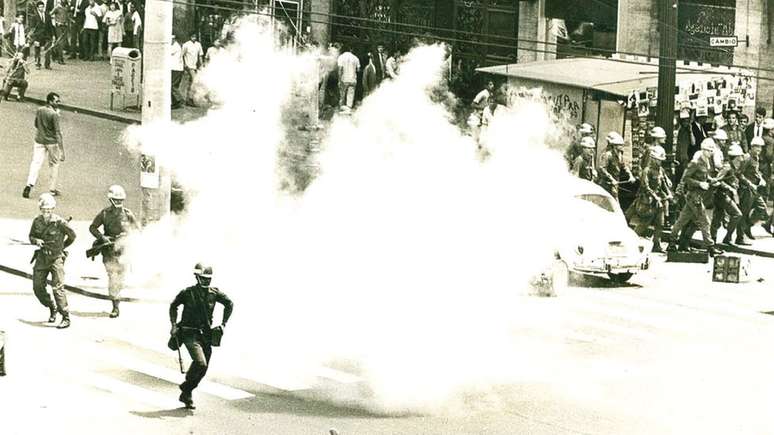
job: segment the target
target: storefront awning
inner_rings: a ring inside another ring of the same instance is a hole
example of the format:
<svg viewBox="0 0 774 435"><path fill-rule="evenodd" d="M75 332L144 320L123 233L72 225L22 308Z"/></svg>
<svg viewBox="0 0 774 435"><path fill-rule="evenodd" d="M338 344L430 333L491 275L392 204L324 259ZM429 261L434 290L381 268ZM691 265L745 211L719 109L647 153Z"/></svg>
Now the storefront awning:
<svg viewBox="0 0 774 435"><path fill-rule="evenodd" d="M478 68L477 71L501 76L539 81L595 90L620 97L627 97L632 91L658 86L658 65L654 62L628 60L624 62L603 58L568 58L554 60L502 65ZM749 75L749 72L729 68L693 65L686 65L678 61L677 81L695 81L720 75Z"/></svg>

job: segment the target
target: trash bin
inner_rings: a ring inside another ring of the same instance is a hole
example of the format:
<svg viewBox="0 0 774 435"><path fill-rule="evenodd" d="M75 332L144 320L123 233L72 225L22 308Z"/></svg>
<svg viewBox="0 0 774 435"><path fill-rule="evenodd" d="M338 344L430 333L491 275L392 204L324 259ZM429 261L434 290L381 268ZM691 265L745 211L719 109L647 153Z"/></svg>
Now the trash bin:
<svg viewBox="0 0 774 435"><path fill-rule="evenodd" d="M142 57L139 49L118 47L113 50L111 54L111 84L110 109L114 111L114 104L116 101L120 102L120 109L124 110L128 107L140 107Z"/></svg>

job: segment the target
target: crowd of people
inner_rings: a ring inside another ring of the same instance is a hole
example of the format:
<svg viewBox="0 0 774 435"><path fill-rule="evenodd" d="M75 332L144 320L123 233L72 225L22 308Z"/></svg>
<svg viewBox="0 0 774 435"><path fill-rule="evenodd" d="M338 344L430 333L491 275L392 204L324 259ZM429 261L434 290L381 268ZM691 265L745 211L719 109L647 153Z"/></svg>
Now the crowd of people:
<svg viewBox="0 0 774 435"><path fill-rule="evenodd" d="M630 224L640 236L653 236L653 252L664 252L660 236L669 216L674 221L667 250L689 250L689 240L697 230L701 232L704 248L711 254L718 254L718 230L725 226L725 235L721 243L748 246L754 238L751 229L760 224L767 233L774 235L774 210L768 211L767 203L774 195L774 189L769 188L774 164L774 119L766 117L766 109L758 108L753 122L745 126L738 111L730 111L714 119L698 118L690 109L679 111L680 124L675 133L674 153L668 158L665 145L667 136L663 128L657 125L648 131L648 146L640 151L638 180L624 158L624 140L618 132L609 132L605 138L607 147L600 159L596 159L597 146L593 126L584 122L578 129L579 139L567 148L565 156L573 175L597 183L618 200L618 185L639 182L636 198L628 207L625 214Z"/></svg>

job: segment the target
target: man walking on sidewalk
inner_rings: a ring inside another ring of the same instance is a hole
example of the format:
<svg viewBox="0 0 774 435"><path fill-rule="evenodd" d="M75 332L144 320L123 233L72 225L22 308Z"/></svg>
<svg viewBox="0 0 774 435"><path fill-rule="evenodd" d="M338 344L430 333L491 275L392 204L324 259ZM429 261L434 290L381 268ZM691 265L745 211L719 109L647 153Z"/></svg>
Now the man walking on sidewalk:
<svg viewBox="0 0 774 435"><path fill-rule="evenodd" d="M50 312L49 323L55 323L57 310L62 316L62 321L56 328L63 329L69 327L70 323L67 299L64 290L64 264L67 254L64 250L73 243L76 237L75 233L64 219L53 213L56 203L55 198L46 192L40 196L39 203L40 215L33 220L29 235L30 242L40 248L34 253L33 282L33 292L41 304L49 308ZM53 302L46 289L48 275L51 275Z"/></svg>
<svg viewBox="0 0 774 435"><path fill-rule="evenodd" d="M52 195L56 196L60 194L57 183L59 168L59 162L65 160L63 142L60 124L58 107L60 103L60 96L54 92L50 92L47 96L47 105L38 109L36 114L35 125L37 131L33 148L33 155L29 170L27 182L22 194L23 198L29 198L30 192L37 180L44 158L48 157L50 172L49 190Z"/></svg>
<svg viewBox="0 0 774 435"><path fill-rule="evenodd" d="M175 298L170 306L169 313L172 326L171 333L172 337L185 345L192 360L192 364L188 371L184 382L180 385L181 393L179 399L189 409L195 408L192 398L192 393L206 374L213 346L220 345L219 339L233 311L233 303L227 296L216 288L210 286L212 275L212 267L197 263L193 272L198 283L181 291ZM221 327L211 328L213 313L216 302L220 303L224 306ZM177 324L178 306L183 305L182 320Z"/></svg>
<svg viewBox="0 0 774 435"><path fill-rule="evenodd" d="M115 318L119 316L119 299L120 293L124 286L124 281L126 270L126 265L122 257L123 239L130 231L139 229L137 220L132 212L123 205L127 195L121 185L112 185L108 191L107 196L111 205L100 211L94 219L89 228L90 233L98 240L94 243L103 246L101 251L104 266L108 276L108 288L113 307L110 318ZM99 227L103 227L103 232L99 232Z"/></svg>

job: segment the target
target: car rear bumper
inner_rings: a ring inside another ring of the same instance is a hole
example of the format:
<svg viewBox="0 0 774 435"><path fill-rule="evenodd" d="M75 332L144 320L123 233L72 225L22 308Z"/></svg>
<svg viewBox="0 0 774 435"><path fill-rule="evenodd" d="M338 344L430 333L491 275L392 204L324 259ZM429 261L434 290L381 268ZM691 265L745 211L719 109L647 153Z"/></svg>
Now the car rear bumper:
<svg viewBox="0 0 774 435"><path fill-rule="evenodd" d="M578 272L587 273L635 273L641 270L645 270L649 268L649 260L647 256L643 258L619 257L611 257L596 259L588 263L574 265L573 269Z"/></svg>

